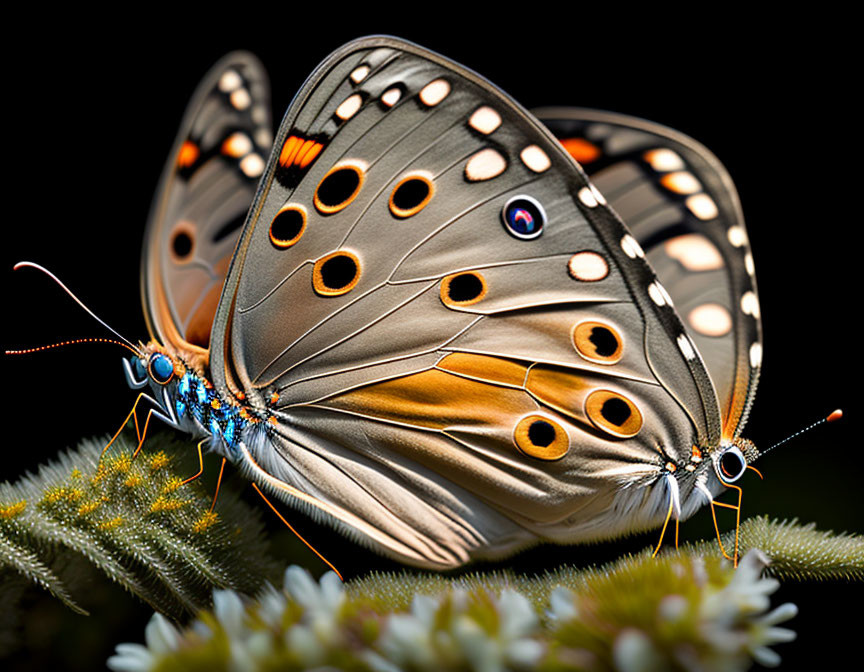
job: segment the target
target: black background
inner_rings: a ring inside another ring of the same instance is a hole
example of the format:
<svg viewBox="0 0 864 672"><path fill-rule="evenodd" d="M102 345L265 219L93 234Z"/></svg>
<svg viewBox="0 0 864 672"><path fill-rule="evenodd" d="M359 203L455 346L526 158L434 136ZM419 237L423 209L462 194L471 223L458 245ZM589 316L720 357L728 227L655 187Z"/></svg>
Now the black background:
<svg viewBox="0 0 864 672"><path fill-rule="evenodd" d="M529 108L545 105L579 105L632 114L676 128L704 143L724 162L739 189L756 263L765 334L764 366L757 399L745 435L764 447L840 406L847 417L785 445L758 464L766 479L744 478L745 513L815 521L820 528L864 532L860 476L864 460L857 431L861 415L859 331L861 246L858 171L852 158L861 146L850 97L859 80L839 25L820 24L807 17L699 17L548 12L494 21L490 15L436 14L417 5L418 16L375 18L357 10L336 25L286 9L260 17L227 15L205 22L194 16L108 18L72 15L20 25L20 46L5 50L5 210L0 274L3 323L0 340L3 349L38 345L72 338L109 335L44 278L32 271L11 272L14 262L25 259L44 264L68 284L96 313L133 341L146 336L138 292L141 241L150 201L188 98L209 66L227 51L241 47L257 53L271 74L274 116L278 120L308 73L342 42L367 34L388 33L411 39L483 74ZM0 480L13 480L84 437L114 432L136 396L126 388L116 348L84 345L0 361L5 400L2 405L3 453ZM63 666L85 669L99 665L119 640L141 641L149 611L118 590L103 601L91 598L91 619L64 613L62 608L32 595L24 602L50 626L23 625L29 650L14 659L21 670L49 659L38 647L55 647ZM783 585L774 602L797 601L803 613L790 625L800 633L797 643L776 647L793 670L808 656L836 661L858 649L847 610L860 608L862 589L839 584ZM565 562L599 562L653 542L655 534L615 545L538 549L503 564L529 573ZM297 524L347 576L393 565L290 512ZM710 537L710 516L704 511L681 529L686 538ZM67 657L71 633L89 632L93 642ZM332 22L342 10L319 6Z"/></svg>

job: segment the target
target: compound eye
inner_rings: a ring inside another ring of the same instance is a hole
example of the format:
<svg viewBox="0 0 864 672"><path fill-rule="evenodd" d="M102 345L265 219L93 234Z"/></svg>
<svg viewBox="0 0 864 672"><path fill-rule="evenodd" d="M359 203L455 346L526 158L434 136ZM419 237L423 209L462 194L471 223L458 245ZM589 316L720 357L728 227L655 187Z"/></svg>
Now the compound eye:
<svg viewBox="0 0 864 672"><path fill-rule="evenodd" d="M150 357L148 368L150 377L158 383L164 385L168 383L174 376L174 368L172 360L168 357L162 354L155 354Z"/></svg>
<svg viewBox="0 0 864 672"><path fill-rule="evenodd" d="M733 446L726 449L719 455L715 463L715 468L719 478L722 482L729 483L737 481L743 474L746 469L747 465L745 458L738 448Z"/></svg>

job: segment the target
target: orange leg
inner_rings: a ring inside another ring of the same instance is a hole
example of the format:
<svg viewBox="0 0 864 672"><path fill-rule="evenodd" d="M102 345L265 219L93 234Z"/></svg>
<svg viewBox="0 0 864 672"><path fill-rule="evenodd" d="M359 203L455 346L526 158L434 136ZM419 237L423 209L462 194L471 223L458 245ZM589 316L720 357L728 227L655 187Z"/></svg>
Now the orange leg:
<svg viewBox="0 0 864 672"><path fill-rule="evenodd" d="M671 496L670 498L669 506L664 524L661 532L661 536L657 546L651 557L656 557L662 545L663 540L667 527L672 515L673 507L673 500ZM678 536L677 519L676 521L676 549L677 547L677 540Z"/></svg>
<svg viewBox="0 0 864 672"><path fill-rule="evenodd" d="M209 512L211 512L214 510L220 488L224 470L227 459L223 456L222 460L218 478L217 481L216 488Z"/></svg>
<svg viewBox="0 0 864 672"><path fill-rule="evenodd" d="M295 530L279 512L267 498L253 481L252 486L264 500L265 502L288 528L311 550L329 567L333 570L342 581L344 580L340 572L320 553Z"/></svg>
<svg viewBox="0 0 864 672"><path fill-rule="evenodd" d="M730 484L723 484L738 491L738 506L712 501L711 504L712 515L719 545L724 558L733 560L734 567L737 567L739 543L740 515L743 492L740 487ZM732 509L736 511L736 523L734 553L734 557L730 557L727 553L722 543L715 510L715 506Z"/></svg>
<svg viewBox="0 0 864 672"><path fill-rule="evenodd" d="M200 477L203 472L204 467L203 465L202 444L208 440L204 439L197 444L197 450L199 462L199 471L194 475L182 481L181 485L184 485ZM223 465L224 467L224 460ZM215 504L215 497L214 502Z"/></svg>
<svg viewBox="0 0 864 672"><path fill-rule="evenodd" d="M144 439L145 439L150 420L155 409L150 409L147 415L145 420L144 427L139 436L139 441L135 451L132 456L132 459L134 459L140 451L143 445ZM136 432L137 430L137 415L136 417Z"/></svg>
<svg viewBox="0 0 864 672"><path fill-rule="evenodd" d="M117 430L108 443L103 449L102 454L103 455L113 443L128 423L130 418L134 418L134 422L136 430L136 435L139 442L139 449L143 439L139 427L137 415L137 404L146 396L143 392L138 395L131 410L124 420L119 429ZM147 421L149 422L149 415L148 413ZM146 431L146 421L145 423L145 433Z"/></svg>

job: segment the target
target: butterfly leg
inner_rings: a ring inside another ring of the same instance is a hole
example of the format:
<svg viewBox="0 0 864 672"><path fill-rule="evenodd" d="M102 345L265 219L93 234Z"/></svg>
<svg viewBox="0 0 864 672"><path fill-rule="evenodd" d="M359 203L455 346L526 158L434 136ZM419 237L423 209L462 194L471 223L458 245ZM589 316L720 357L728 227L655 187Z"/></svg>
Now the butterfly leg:
<svg viewBox="0 0 864 672"><path fill-rule="evenodd" d="M208 439L204 439L197 444L197 451L199 462L199 469L197 473L181 482L181 485L184 485L196 479L202 475L204 468L203 461L202 446ZM223 468L224 466L224 460L223 462ZM215 504L215 497L214 502Z"/></svg>
<svg viewBox="0 0 864 672"><path fill-rule="evenodd" d="M723 483L728 487L733 488L738 491L738 502L737 506L711 500L711 507L714 524L719 546L724 557L733 561L734 566L737 567L739 543L740 515L743 491L740 487L731 484ZM716 515L715 506L732 509L736 511L736 523L734 549L734 556L730 557L727 553L723 545L720 534Z"/></svg>
<svg viewBox="0 0 864 672"><path fill-rule="evenodd" d="M320 553L293 528L274 506L259 488L253 481L252 486L270 508L289 529L331 569L335 572L340 579L344 582L344 580L340 572Z"/></svg>
<svg viewBox="0 0 864 672"><path fill-rule="evenodd" d="M222 460L215 491L211 505L208 513L212 513L215 507L220 488L226 462L227 458L223 457Z"/></svg>
<svg viewBox="0 0 864 672"><path fill-rule="evenodd" d="M138 440L138 450L143 442L142 434L139 427L139 423L137 413L137 406L143 398L153 404L156 404L155 400L147 394L142 392L137 397L130 412L126 417L121 425L103 449L101 454L103 455L114 442L128 423L131 417L133 418L136 431L136 435ZM149 421L150 415L154 412L151 408L145 421L144 430L146 433L146 428ZM136 449L135 454L139 451Z"/></svg>
<svg viewBox="0 0 864 672"><path fill-rule="evenodd" d="M672 515L674 501L672 497L670 496L669 506L661 533L660 539L654 552L651 557L656 557L662 545L663 540L668 525ZM678 521L676 518L676 549L678 544Z"/></svg>

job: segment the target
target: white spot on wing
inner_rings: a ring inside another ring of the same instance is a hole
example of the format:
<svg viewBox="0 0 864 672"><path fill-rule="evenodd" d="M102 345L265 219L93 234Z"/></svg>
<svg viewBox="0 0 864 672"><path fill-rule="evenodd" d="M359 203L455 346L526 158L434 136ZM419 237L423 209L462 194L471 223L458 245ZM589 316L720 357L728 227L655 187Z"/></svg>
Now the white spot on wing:
<svg viewBox="0 0 864 672"><path fill-rule="evenodd" d="M538 145L530 145L521 150L520 157L523 163L531 170L537 173L541 173L547 170L551 166L551 162L547 154Z"/></svg>
<svg viewBox="0 0 864 672"><path fill-rule="evenodd" d="M685 334L680 334L677 340L677 344L679 348L684 355L686 359L691 360L696 358L696 354L688 336Z"/></svg>
<svg viewBox="0 0 864 672"><path fill-rule="evenodd" d="M665 242L664 247L666 254L677 261L689 271L704 271L722 268L724 264L723 259L719 251L706 237L699 234L683 234Z"/></svg>
<svg viewBox="0 0 864 672"><path fill-rule="evenodd" d="M568 269L569 273L574 279L586 282L600 281L607 276L609 272L609 267L607 262L601 255L594 252L585 251L576 254L571 257L568 263Z"/></svg>
<svg viewBox="0 0 864 672"><path fill-rule="evenodd" d="M729 228L727 232L727 237L730 243L735 247L742 247L747 241L747 236L744 228L736 225Z"/></svg>
<svg viewBox="0 0 864 672"><path fill-rule="evenodd" d="M644 258L644 252L639 244L633 236L629 234L625 234L622 238L620 244L625 254L632 259L639 257Z"/></svg>
<svg viewBox="0 0 864 672"><path fill-rule="evenodd" d="M225 153L234 158L239 158L249 153L253 148L252 142L246 134L241 132L234 132L223 144L223 149Z"/></svg>
<svg viewBox="0 0 864 672"><path fill-rule="evenodd" d="M420 92L419 96L421 101L426 105L430 107L434 107L447 97L451 88L449 82L443 79L437 79L426 85Z"/></svg>
<svg viewBox="0 0 864 672"><path fill-rule="evenodd" d="M752 291L747 291L741 298L741 308L742 312L755 318L760 319L760 306L757 295Z"/></svg>
<svg viewBox="0 0 864 672"><path fill-rule="evenodd" d="M242 80L239 74L233 70L227 70L220 78L218 86L221 91L228 93L236 89L242 85Z"/></svg>
<svg viewBox="0 0 864 672"><path fill-rule="evenodd" d="M360 94L353 94L343 101L336 110L336 116L344 121L352 118L360 108L362 104L362 98Z"/></svg>
<svg viewBox="0 0 864 672"><path fill-rule="evenodd" d="M230 100L232 105L239 110L246 110L251 104L251 96L245 88L239 88L230 93Z"/></svg>
<svg viewBox="0 0 864 672"><path fill-rule="evenodd" d="M720 337L729 333L732 328L732 319L727 309L722 305L715 303L705 303L693 309L688 316L688 320L693 329L697 332L704 335L714 337Z"/></svg>
<svg viewBox="0 0 864 672"><path fill-rule="evenodd" d="M661 148L646 152L643 157L653 169L659 172L665 172L683 169L685 166L684 162L678 154L670 149L666 148Z"/></svg>
<svg viewBox="0 0 864 672"><path fill-rule="evenodd" d="M597 207L598 202L594 193L589 187L583 187L578 193L578 197L583 204L588 207L591 208Z"/></svg>
<svg viewBox="0 0 864 672"><path fill-rule="evenodd" d="M751 345L749 353L751 368L757 368L761 365L763 352L761 343L756 342Z"/></svg>
<svg viewBox="0 0 864 672"><path fill-rule="evenodd" d="M368 75L370 71L369 66L365 65L361 65L351 72L350 79L356 84L358 84L364 80Z"/></svg>
<svg viewBox="0 0 864 672"><path fill-rule="evenodd" d="M477 153L470 158L466 164L465 169L465 176L470 181L481 181L491 179L503 173L507 166L506 160L499 152L491 148L487 148Z"/></svg>
<svg viewBox="0 0 864 672"><path fill-rule="evenodd" d="M473 113L469 120L469 126L475 130L485 135L492 134L500 125L502 120L498 112L489 106L482 106Z"/></svg>
<svg viewBox="0 0 864 672"><path fill-rule="evenodd" d="M694 194L701 191L701 185L697 178L691 173L687 171L677 171L663 176L660 183L668 190L678 194Z"/></svg>
<svg viewBox="0 0 864 672"><path fill-rule="evenodd" d="M649 295L656 305L661 306L667 305L672 307L672 302L671 298L666 290L659 282L655 281L649 285L648 290Z"/></svg>
<svg viewBox="0 0 864 672"><path fill-rule="evenodd" d="M401 97L402 93L398 87L393 87L384 92L381 97L381 101L388 107L391 107L397 103Z"/></svg>
<svg viewBox="0 0 864 672"><path fill-rule="evenodd" d="M690 196L686 200L686 204L688 208L695 216L701 220L710 220L718 217L719 211L715 203L711 197L706 194L703 193Z"/></svg>
<svg viewBox="0 0 864 672"><path fill-rule="evenodd" d="M265 166L263 159L255 152L244 157L240 162L240 167L244 174L251 178L259 177L263 173Z"/></svg>
<svg viewBox="0 0 864 672"><path fill-rule="evenodd" d="M748 274L752 276L755 274L755 266L752 254L749 253L745 255L745 268Z"/></svg>

